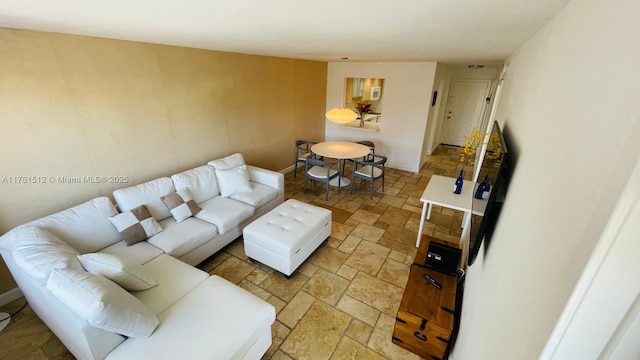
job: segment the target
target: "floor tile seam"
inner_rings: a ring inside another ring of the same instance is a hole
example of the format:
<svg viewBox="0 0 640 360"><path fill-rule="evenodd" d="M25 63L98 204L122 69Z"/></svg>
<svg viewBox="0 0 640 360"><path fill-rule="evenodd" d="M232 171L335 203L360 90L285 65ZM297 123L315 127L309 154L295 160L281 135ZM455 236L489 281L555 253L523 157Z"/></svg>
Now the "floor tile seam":
<svg viewBox="0 0 640 360"><path fill-rule="evenodd" d="M288 334L277 349L281 351L291 358L296 359L294 356L281 349L281 347L291 335L294 331L299 325L306 314L316 301L321 302L325 304L331 308L349 317L349 325L354 318L354 317L320 299L315 298L313 295L309 295L314 298L314 301L300 318L300 319L293 328L291 328ZM333 355L338 347L344 336L346 336L346 332L348 328L348 324L345 329L340 335L340 340L336 343L335 347L332 351L330 356L326 359L331 359Z"/></svg>
<svg viewBox="0 0 640 360"><path fill-rule="evenodd" d="M373 331L373 326L370 325L365 323L361 320L354 317L351 320L350 324L348 325L347 330L350 328L351 324L355 321L359 321L366 325L366 326L371 327L371 331L367 337L365 344L361 343L358 339L356 339L346 332L344 336L348 337L357 343L362 345L368 348L366 344L369 340Z"/></svg>
<svg viewBox="0 0 640 360"><path fill-rule="evenodd" d="M293 327L290 328L290 330L293 330L299 323L309 310L315 301L320 300L316 298L316 297L301 289L296 292L296 293L289 302L285 301L288 304L280 311L282 312L297 295L298 293L302 292L314 299L314 300L310 306L305 310L303 314L301 314L300 318ZM279 321L288 328L290 327L284 323L285 322ZM275 295L272 296L275 296L280 299L280 298ZM277 321L277 317L276 315L276 319Z"/></svg>
<svg viewBox="0 0 640 360"><path fill-rule="evenodd" d="M249 275L253 274L253 271L247 275L242 279L245 280L245 279L249 282L257 286L259 286L268 276L270 274L265 272L267 275L258 283L252 281L248 279L246 279ZM255 267L254 271L256 270L263 271Z"/></svg>
<svg viewBox="0 0 640 360"><path fill-rule="evenodd" d="M288 304L302 289L308 282L311 277L301 274L301 275L306 277L307 278L300 288L300 289L296 291L290 300L286 300L275 294L271 291L260 285L257 285L258 287L274 296ZM284 277L284 274L278 273L278 275ZM292 274L292 276L294 275L296 274Z"/></svg>
<svg viewBox="0 0 640 360"><path fill-rule="evenodd" d="M401 225L390 224L384 221L380 220L379 221L386 224L390 226L399 226L403 228L403 230L406 226L409 220L410 218L411 220L411 216L409 216L405 222Z"/></svg>
<svg viewBox="0 0 640 360"><path fill-rule="evenodd" d="M373 275L375 278L386 283L395 287L398 288L404 292L404 288L406 287L406 283L404 287L401 287L382 278L379 278L378 276L382 268L382 265L378 271L377 271L376 275ZM369 275L372 275L370 274L366 273Z"/></svg>
<svg viewBox="0 0 640 360"><path fill-rule="evenodd" d="M372 328L372 332L370 335L366 345L365 346L369 349L370 349L377 354L378 354L386 358L387 358L386 355L387 354L381 353L377 351L369 345L371 342L371 338L377 327L379 322L382 321L382 313L381 311L374 325ZM389 342L391 342L391 339L389 339Z"/></svg>
<svg viewBox="0 0 640 360"><path fill-rule="evenodd" d="M345 296L347 296L354 301L359 303L360 304L372 309L377 312L377 316L375 322L374 320L374 325L370 325L362 320L359 319L354 316L352 316L353 318L363 322L364 323L369 326L373 327L378 320L382 311L371 305L363 302L360 300L348 294L347 293L346 289L338 302L339 305ZM347 315L351 316L350 314Z"/></svg>
<svg viewBox="0 0 640 360"><path fill-rule="evenodd" d="M333 309L349 317L350 317L349 323L345 328L341 335L340 334L340 339L336 344L333 350L328 358L329 360L332 359L340 344L347 335L346 333L349 327L349 326L355 317L351 316L351 314L349 314L339 309L335 306L333 306L325 302L320 299L316 299L316 301L319 301L324 303L328 305ZM342 297L346 291L346 288L343 293Z"/></svg>

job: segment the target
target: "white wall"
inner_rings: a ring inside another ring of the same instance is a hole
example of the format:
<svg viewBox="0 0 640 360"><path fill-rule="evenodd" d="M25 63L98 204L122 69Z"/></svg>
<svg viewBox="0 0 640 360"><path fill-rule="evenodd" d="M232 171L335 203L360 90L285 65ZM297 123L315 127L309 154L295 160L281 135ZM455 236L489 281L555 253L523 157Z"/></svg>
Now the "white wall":
<svg viewBox="0 0 640 360"><path fill-rule="evenodd" d="M436 104L430 108L428 118L427 128L424 135L424 140L421 159L421 167L425 163L428 155L431 155L439 143L438 139L439 139L442 121L445 111L448 93L452 75L451 68L449 65L442 63L437 63L434 82L432 91L438 91Z"/></svg>
<svg viewBox="0 0 640 360"><path fill-rule="evenodd" d="M398 169L417 172L419 169L428 112L430 107L433 84L436 66L436 62L383 63L332 62L328 64L326 110L344 106L344 97L345 77L384 78L382 118L379 132L372 132L355 129L345 128L326 120L326 140L373 140L376 145L376 151L388 156L388 166Z"/></svg>
<svg viewBox="0 0 640 360"><path fill-rule="evenodd" d="M640 112L637 100L640 96L640 45L638 41L640 4L637 0L619 0L606 2L597 0L575 0L505 61L509 64L497 118L511 136L511 147L518 156L517 163L500 219L486 255L468 269L459 338L450 358L454 360L475 359L538 359L588 259L599 239L635 163L640 156L638 123ZM616 293L609 295L615 301Z"/></svg>
<svg viewBox="0 0 640 360"><path fill-rule="evenodd" d="M478 68L472 69L468 67L468 64L449 64L454 79L463 79L486 80L492 80L496 79L499 74L499 71L502 65L497 63L497 65L492 63L491 65L486 65L482 68Z"/></svg>

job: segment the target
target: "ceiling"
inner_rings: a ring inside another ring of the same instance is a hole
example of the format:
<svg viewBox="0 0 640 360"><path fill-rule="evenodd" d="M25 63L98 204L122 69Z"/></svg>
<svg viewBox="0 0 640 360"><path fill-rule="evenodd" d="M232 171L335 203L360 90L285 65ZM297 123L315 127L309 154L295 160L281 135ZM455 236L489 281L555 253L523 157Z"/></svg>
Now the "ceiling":
<svg viewBox="0 0 640 360"><path fill-rule="evenodd" d="M570 0L331 0L315 1L293 0L25 0L1 0L0 5L0 27L47 31L242 53L324 61L341 61L340 57L348 57L350 61L436 61L453 62L501 60L510 54L559 12Z"/></svg>

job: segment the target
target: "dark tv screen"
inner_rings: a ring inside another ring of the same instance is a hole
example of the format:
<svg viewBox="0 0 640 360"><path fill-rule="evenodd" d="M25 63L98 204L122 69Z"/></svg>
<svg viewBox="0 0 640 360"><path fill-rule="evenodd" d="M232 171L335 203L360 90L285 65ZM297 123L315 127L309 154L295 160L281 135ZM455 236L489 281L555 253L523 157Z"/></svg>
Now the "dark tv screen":
<svg viewBox="0 0 640 360"><path fill-rule="evenodd" d="M503 204L505 199L508 182L508 153L502 132L497 122L494 122L489 137L487 148L479 168L479 174L477 178L476 188L486 177L491 188L487 199L479 199L473 198L472 215L470 233L468 265L472 265L476 258L482 242L485 241L485 250L491 238Z"/></svg>

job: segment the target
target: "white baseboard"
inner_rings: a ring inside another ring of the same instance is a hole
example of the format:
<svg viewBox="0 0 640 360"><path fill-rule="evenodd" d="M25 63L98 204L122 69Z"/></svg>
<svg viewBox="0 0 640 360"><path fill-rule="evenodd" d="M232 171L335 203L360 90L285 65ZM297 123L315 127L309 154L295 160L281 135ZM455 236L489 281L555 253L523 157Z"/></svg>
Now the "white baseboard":
<svg viewBox="0 0 640 360"><path fill-rule="evenodd" d="M294 170L295 167L296 166L292 165L279 171L281 173L286 174Z"/></svg>
<svg viewBox="0 0 640 360"><path fill-rule="evenodd" d="M23 297L23 295L20 289L19 288L15 288L11 290L2 294L0 294L0 306L3 306L21 297Z"/></svg>

